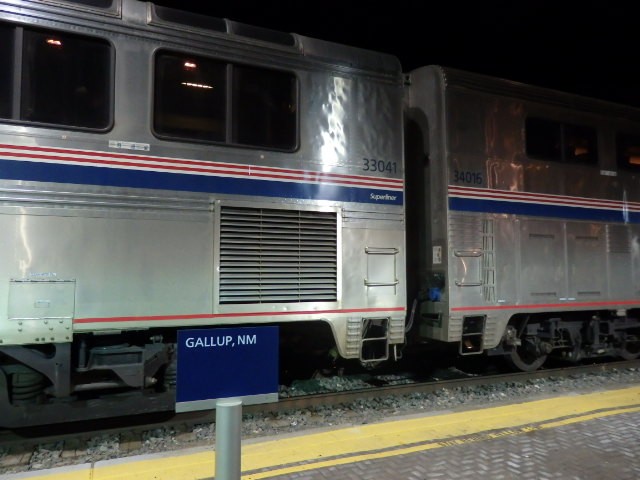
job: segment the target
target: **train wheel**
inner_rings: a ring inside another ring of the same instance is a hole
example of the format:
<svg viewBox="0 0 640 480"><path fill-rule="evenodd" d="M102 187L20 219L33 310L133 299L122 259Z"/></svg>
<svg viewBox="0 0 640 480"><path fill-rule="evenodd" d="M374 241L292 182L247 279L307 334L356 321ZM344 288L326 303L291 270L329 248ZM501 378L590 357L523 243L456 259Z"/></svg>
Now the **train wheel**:
<svg viewBox="0 0 640 480"><path fill-rule="evenodd" d="M512 369L527 372L536 370L542 366L551 350L550 345L541 341L538 337L527 332L528 316L511 323L507 328L505 333L506 355L504 356L506 364Z"/></svg>
<svg viewBox="0 0 640 480"><path fill-rule="evenodd" d="M634 360L640 357L640 339L634 336L632 339L626 338L621 347L618 348L616 352L618 356L619 356L625 360Z"/></svg>
<svg viewBox="0 0 640 480"><path fill-rule="evenodd" d="M524 346L520 346L514 349L504 357L508 365L517 370L527 372L538 370L543 365L547 358L546 354L542 355L536 354L529 351Z"/></svg>

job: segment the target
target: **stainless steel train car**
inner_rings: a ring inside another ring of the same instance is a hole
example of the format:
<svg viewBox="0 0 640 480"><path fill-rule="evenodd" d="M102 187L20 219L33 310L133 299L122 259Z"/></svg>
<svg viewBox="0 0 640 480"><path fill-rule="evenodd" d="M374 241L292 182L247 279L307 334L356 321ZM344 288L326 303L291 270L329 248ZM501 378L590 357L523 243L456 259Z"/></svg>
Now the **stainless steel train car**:
<svg viewBox="0 0 640 480"><path fill-rule="evenodd" d="M435 67L424 67L411 72L406 105L407 250L412 272L412 290L421 298L416 338L458 343L460 354L502 354L517 370L539 369L549 354L570 360L608 355L636 358L640 352L640 112L636 109L463 72Z"/></svg>
<svg viewBox="0 0 640 480"><path fill-rule="evenodd" d="M0 0L0 290L0 425L9 427L174 409L177 329L228 325L280 325L282 347L329 351L338 356L373 364L396 356L405 336L405 241L402 121L403 73L395 57L234 22L173 10L134 0Z"/></svg>
<svg viewBox="0 0 640 480"><path fill-rule="evenodd" d="M640 112L636 109L440 67L424 67L405 74L395 57L291 34L170 9L135 0L0 0L0 61L11 68L0 70L0 395L1 427L13 427L174 409L177 370L176 340L180 331L234 325L279 325L281 355L302 351L307 359L346 359L372 366L401 358L404 348L454 347L460 356L501 355L517 370L534 370L551 355L573 361L592 356L640 356Z"/></svg>

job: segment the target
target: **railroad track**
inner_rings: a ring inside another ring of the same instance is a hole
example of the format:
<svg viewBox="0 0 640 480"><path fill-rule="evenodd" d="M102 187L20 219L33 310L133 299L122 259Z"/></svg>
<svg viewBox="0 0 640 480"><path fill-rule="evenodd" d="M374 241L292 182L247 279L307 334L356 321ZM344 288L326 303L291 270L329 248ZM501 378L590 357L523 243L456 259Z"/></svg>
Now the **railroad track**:
<svg viewBox="0 0 640 480"><path fill-rule="evenodd" d="M522 383L530 380L554 377L566 377L585 374L612 371L617 369L634 368L640 368L640 359L630 361L621 361L599 364L572 366L526 372L519 372L499 374L484 376L479 375L443 380L422 381L420 382L377 386L365 389L352 390L339 392L329 392L297 397L281 398L278 403L269 405L269 411L280 412L296 409L313 408L321 405L326 406L333 406L350 403L358 400L390 396L407 395L417 393L430 393L445 389L452 389L482 385L493 385L503 383ZM260 405L243 407L245 412L260 411Z"/></svg>
<svg viewBox="0 0 640 480"><path fill-rule="evenodd" d="M59 456L74 459L73 451L81 451L91 442L100 437L118 438L120 453L125 456L139 449L142 445L146 433L152 431L172 431L177 439L183 438L185 444L193 437L194 426L215 423L215 411L204 411L179 414L152 415L143 417L111 419L107 422L95 422L65 426L66 431L53 431L51 427L18 431L0 430L0 475L8 467L26 465L36 449L48 448L63 452ZM377 378L370 387L338 392L327 392L281 398L277 403L243 406L243 414L257 416L275 416L288 412L319 408L337 407L372 399L417 394L425 394L468 387L502 384L521 384L538 379L558 378L628 369L640 369L640 360L634 360L548 369L529 372L467 376L445 380L433 379L426 381L402 381L395 378L387 385L379 385L384 382Z"/></svg>

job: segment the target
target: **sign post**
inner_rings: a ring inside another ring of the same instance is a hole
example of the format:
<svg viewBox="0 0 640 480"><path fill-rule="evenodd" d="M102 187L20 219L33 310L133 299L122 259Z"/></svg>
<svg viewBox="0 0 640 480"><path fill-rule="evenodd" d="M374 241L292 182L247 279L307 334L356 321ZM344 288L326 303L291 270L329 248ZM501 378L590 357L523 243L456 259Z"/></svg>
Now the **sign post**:
<svg viewBox="0 0 640 480"><path fill-rule="evenodd" d="M239 399L230 399L226 400L218 400L216 406L216 453L215 476L215 480L240 480L241 470L241 436L242 414L242 401Z"/></svg>

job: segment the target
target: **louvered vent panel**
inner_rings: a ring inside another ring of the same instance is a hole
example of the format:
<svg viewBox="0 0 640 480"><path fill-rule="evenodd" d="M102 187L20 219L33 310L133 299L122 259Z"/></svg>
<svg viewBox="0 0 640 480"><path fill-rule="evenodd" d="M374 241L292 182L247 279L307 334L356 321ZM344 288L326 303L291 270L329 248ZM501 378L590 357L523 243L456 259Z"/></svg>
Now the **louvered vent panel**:
<svg viewBox="0 0 640 480"><path fill-rule="evenodd" d="M321 212L233 207L223 207L221 211L220 238L220 271L219 298L221 304L244 304L322 302L337 300L337 220L335 212Z"/></svg>
<svg viewBox="0 0 640 480"><path fill-rule="evenodd" d="M620 226L608 225L606 233L607 247L608 253L624 253L626 254L631 253L631 241L628 228L625 226Z"/></svg>

